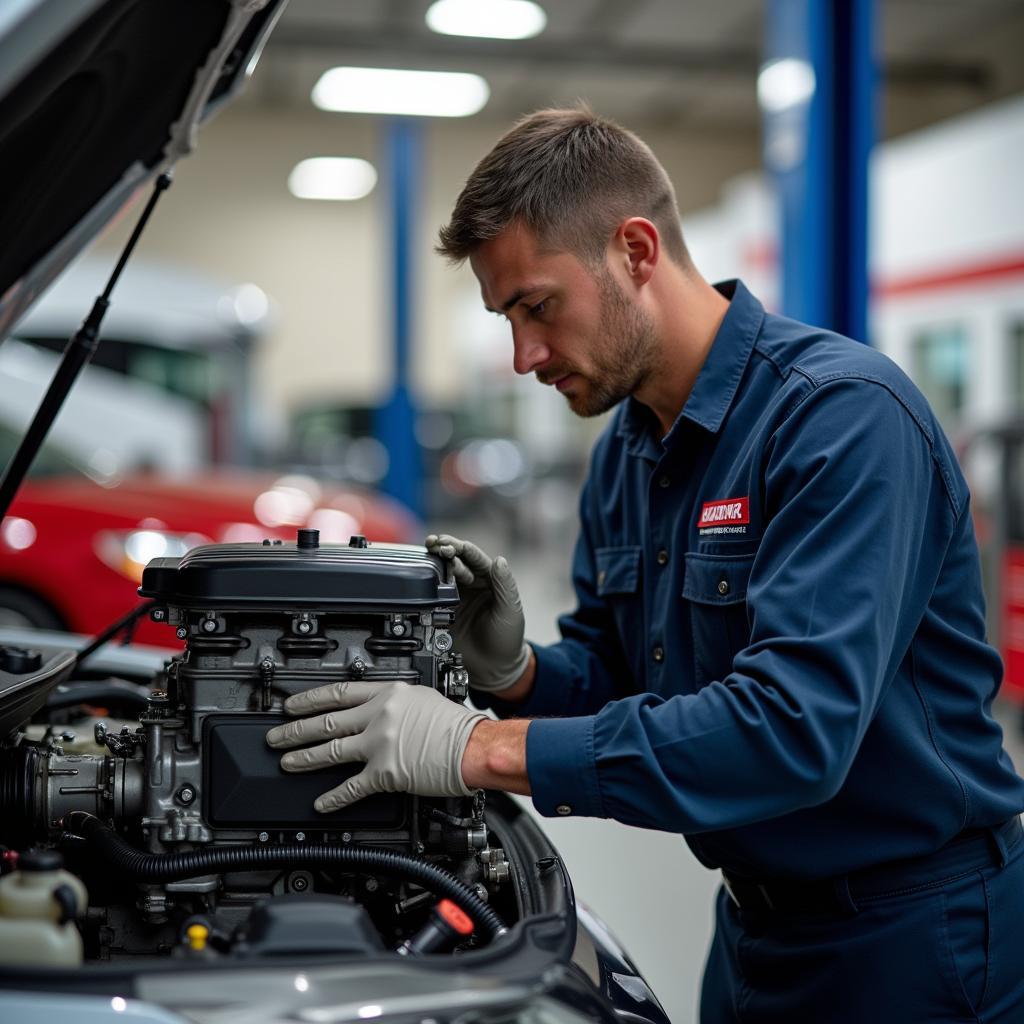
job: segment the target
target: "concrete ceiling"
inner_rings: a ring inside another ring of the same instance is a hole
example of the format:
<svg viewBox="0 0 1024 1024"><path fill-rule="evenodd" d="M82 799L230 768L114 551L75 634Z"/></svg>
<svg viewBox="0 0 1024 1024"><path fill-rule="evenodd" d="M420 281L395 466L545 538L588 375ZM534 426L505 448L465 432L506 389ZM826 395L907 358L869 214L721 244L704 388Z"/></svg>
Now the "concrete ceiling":
<svg viewBox="0 0 1024 1024"><path fill-rule="evenodd" d="M549 18L545 32L530 41L499 41L436 35L425 26L424 15L430 0L291 0L267 47L247 103L308 108L310 89L324 69L338 64L471 71L484 75L491 87L491 99L478 118L506 123L518 114L542 106L585 98L596 110L627 122L659 123L691 131L746 135L759 131L754 82L760 58L765 3L761 0L541 0ZM1024 0L877 0L880 69L885 87L880 128L883 136L898 134L1024 89L1024 63L1019 59L1024 36Z"/></svg>

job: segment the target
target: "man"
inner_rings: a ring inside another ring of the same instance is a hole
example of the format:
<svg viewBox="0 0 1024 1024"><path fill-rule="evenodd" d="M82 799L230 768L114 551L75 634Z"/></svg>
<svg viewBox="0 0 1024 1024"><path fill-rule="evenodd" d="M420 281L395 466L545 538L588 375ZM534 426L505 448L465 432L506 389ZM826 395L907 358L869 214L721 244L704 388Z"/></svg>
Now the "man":
<svg viewBox="0 0 1024 1024"><path fill-rule="evenodd" d="M1023 782L1014 771L989 712L1002 667L984 638L983 598L966 486L945 437L922 396L892 363L865 345L770 314L737 281L710 287L697 272L683 243L672 185L649 149L631 133L580 109L538 112L515 125L473 171L441 236L440 251L455 262L469 259L486 305L512 325L515 370L557 388L579 416L617 410L595 449L580 506L581 532L572 569L579 607L560 622L563 641L550 647L528 646L517 590L507 563L456 537L431 536L427 546L451 562L465 597L456 632L480 704L493 706L505 720L493 722L418 687L328 687L289 699L292 713L329 712L273 730L274 746L320 745L284 755L284 767L303 771L337 761L366 760L363 772L317 802L324 811L383 788L458 794L483 786L530 794L542 814L592 815L683 834L699 859L725 876L702 994L704 1021L1024 1021L1024 946L1016 932L1024 912Z"/></svg>

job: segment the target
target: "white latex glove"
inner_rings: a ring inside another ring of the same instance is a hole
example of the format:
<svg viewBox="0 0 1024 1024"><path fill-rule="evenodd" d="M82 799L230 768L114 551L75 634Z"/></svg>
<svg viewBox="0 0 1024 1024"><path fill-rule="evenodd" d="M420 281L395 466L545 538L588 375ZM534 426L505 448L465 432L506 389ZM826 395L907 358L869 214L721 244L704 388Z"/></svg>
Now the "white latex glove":
<svg viewBox="0 0 1024 1024"><path fill-rule="evenodd" d="M284 755L280 763L286 771L305 772L347 762L366 762L365 768L339 786L319 796L313 805L318 812L331 812L377 792L402 792L430 796L464 796L473 794L463 781L460 764L470 735L477 722L486 717L448 699L430 687L399 682L350 682L327 685L290 696L284 704L289 714L302 715L320 711L327 713L274 727L267 734L267 743L274 748L307 747Z"/></svg>
<svg viewBox="0 0 1024 1024"><path fill-rule="evenodd" d="M457 651L462 654L473 687L479 690L497 693L515 684L527 669L531 651L524 641L525 620L517 585L504 557L491 558L473 543L443 534L426 536L425 544L428 550L451 563L461 598L451 630Z"/></svg>

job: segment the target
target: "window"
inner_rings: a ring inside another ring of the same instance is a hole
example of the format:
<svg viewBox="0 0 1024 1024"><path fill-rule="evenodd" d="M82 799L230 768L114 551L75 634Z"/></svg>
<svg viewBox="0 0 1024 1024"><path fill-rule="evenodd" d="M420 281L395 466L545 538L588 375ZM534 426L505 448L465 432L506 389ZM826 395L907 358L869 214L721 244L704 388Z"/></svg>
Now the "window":
<svg viewBox="0 0 1024 1024"><path fill-rule="evenodd" d="M948 324L920 331L913 340L912 357L912 377L945 427L954 424L961 418L966 404L968 373L968 352L966 332L961 324Z"/></svg>
<svg viewBox="0 0 1024 1024"><path fill-rule="evenodd" d="M1011 392L1011 408L1018 413L1024 412L1024 321L1018 321L1011 325L1009 333L1010 384Z"/></svg>

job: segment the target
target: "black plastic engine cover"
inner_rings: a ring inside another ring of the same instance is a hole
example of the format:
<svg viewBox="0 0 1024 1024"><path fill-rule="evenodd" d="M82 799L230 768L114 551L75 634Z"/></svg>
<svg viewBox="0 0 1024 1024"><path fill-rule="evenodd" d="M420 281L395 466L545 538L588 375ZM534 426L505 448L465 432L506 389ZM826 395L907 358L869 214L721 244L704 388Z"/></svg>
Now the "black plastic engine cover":
<svg viewBox="0 0 1024 1024"><path fill-rule="evenodd" d="M397 829L403 825L408 801L404 794L379 794L362 799L348 808L323 815L314 810L315 799L360 771L364 765L359 763L306 773L287 773L280 766L281 750L271 749L266 742L266 733L271 727L294 720L282 715L240 714L236 715L209 715L203 722L204 785L203 790L203 818L215 828L335 828L343 826L385 829Z"/></svg>
<svg viewBox="0 0 1024 1024"><path fill-rule="evenodd" d="M275 544L241 543L206 545L195 548L181 558L156 558L145 567L139 594L174 607L243 609L297 607L343 610L427 610L458 604L458 589L442 560L418 546L371 544L363 548L337 544L301 548L297 543Z"/></svg>
<svg viewBox="0 0 1024 1024"><path fill-rule="evenodd" d="M321 894L307 896L281 895L256 906L238 935L242 942L238 951L240 955L257 956L307 956L356 954L371 955L382 952L384 947L376 928L364 907L346 898Z"/></svg>

